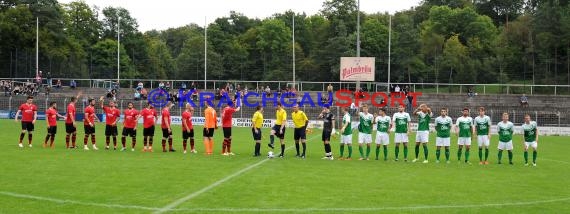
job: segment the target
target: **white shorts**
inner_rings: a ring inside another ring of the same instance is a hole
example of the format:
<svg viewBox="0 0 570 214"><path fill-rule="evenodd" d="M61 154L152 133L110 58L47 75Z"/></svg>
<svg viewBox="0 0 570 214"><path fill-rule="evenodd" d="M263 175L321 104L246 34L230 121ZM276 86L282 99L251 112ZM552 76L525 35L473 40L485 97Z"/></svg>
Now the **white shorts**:
<svg viewBox="0 0 570 214"><path fill-rule="evenodd" d="M477 136L478 146L481 147L488 147L490 144L489 136L487 135L479 135Z"/></svg>
<svg viewBox="0 0 570 214"><path fill-rule="evenodd" d="M368 144L372 143L372 139L371 134L359 133L358 138L358 143L361 144Z"/></svg>
<svg viewBox="0 0 570 214"><path fill-rule="evenodd" d="M498 149L501 150L512 150L513 148L513 146L512 141L506 142L500 142L499 140Z"/></svg>
<svg viewBox="0 0 570 214"><path fill-rule="evenodd" d="M417 131L416 134L416 142L427 143L429 140L429 131Z"/></svg>
<svg viewBox="0 0 570 214"><path fill-rule="evenodd" d="M341 144L352 144L352 134L348 135L341 135Z"/></svg>
<svg viewBox="0 0 570 214"><path fill-rule="evenodd" d="M525 142L525 147L527 150L530 146L531 147L535 149L537 149L537 142L535 141L531 142Z"/></svg>
<svg viewBox="0 0 570 214"><path fill-rule="evenodd" d="M458 140L458 145L463 145L470 146L471 144L471 137L459 137Z"/></svg>
<svg viewBox="0 0 570 214"><path fill-rule="evenodd" d="M377 132L375 143L378 145L388 145L389 143L389 135L387 133Z"/></svg>
<svg viewBox="0 0 570 214"><path fill-rule="evenodd" d="M408 134L406 133L395 133L395 142L396 144L401 143L407 143L408 141Z"/></svg>
<svg viewBox="0 0 570 214"><path fill-rule="evenodd" d="M436 146L441 147L449 147L450 145L450 138L444 138L436 137Z"/></svg>

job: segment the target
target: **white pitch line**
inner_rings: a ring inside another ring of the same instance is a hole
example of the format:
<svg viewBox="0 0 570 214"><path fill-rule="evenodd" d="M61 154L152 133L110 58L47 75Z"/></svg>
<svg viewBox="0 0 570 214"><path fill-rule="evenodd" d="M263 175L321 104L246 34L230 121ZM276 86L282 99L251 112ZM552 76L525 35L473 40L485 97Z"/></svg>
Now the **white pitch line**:
<svg viewBox="0 0 570 214"><path fill-rule="evenodd" d="M436 209L450 209L490 207L513 206L520 206L569 201L570 197L545 200L520 202L500 203L481 204L461 205L424 205L397 207L391 207L349 208L351 207L343 208L200 208L178 209L170 209L166 211L205 212L327 212L325 211L334 212L378 211L389 210L413 210ZM157 207L148 207L132 205L109 204L84 202L69 200L50 198L3 191L0 191L0 195L11 196L11 197L29 199L52 202L60 204L72 204L88 206L93 206L110 208L131 209L155 211L162 209Z"/></svg>
<svg viewBox="0 0 570 214"><path fill-rule="evenodd" d="M270 160L271 159L265 159L258 162L248 166L236 172L217 181L197 191L190 194L171 203L165 206L154 212L155 214L159 214L172 210L176 207L212 189L226 182L231 179L240 175L266 162ZM314 137L307 139L307 141L317 137L318 136L314 136ZM287 151L293 147L291 146L286 149Z"/></svg>
<svg viewBox="0 0 570 214"><path fill-rule="evenodd" d="M570 164L570 162L560 161L561 160L547 159L542 158L538 160L544 160L548 161L561 163L566 164Z"/></svg>
<svg viewBox="0 0 570 214"><path fill-rule="evenodd" d="M520 202L500 203L481 204L461 205L424 205L401 207L382 207L360 208L355 207L351 208L282 208L284 209L278 208L206 208L184 209L176 209L176 211L205 212L339 212L372 211L399 210L417 210L434 209L473 208L490 207L513 206L518 206L533 205L547 203L561 202L570 200L570 196L565 198L535 201Z"/></svg>
<svg viewBox="0 0 570 214"><path fill-rule="evenodd" d="M57 199L49 197L36 196L24 194L14 193L12 192L0 191L0 195L11 196L11 197L29 199L37 200L42 201L47 201L56 203L61 204L72 204L88 206L93 206L111 208L129 209L148 210L155 211L153 210L157 210L160 208L152 207L147 207L135 205L108 204L102 203L85 202L70 200L61 199Z"/></svg>

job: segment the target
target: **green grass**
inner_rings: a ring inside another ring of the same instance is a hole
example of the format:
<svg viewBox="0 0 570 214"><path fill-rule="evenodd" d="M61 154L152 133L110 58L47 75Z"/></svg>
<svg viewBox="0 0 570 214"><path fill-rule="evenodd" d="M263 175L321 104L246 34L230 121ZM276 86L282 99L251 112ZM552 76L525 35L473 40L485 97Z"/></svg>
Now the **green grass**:
<svg viewBox="0 0 570 214"><path fill-rule="evenodd" d="M194 193L232 175L233 177L215 185L176 206L170 213L223 213L229 211L244 213L306 212L311 213L382 213L570 213L570 189L568 152L570 146L568 137L541 137L538 167L523 167L521 136L515 136L514 166L496 164L496 137L493 138L490 159L491 165L481 166L477 164L477 150L470 152L473 165L459 164L456 160L457 146L452 138L451 164L436 164L433 135L430 144L430 164L387 161L331 161L321 160L323 149L318 131L309 135L308 159L303 160L294 158L294 148L289 150L285 159L252 158L253 145L250 128L235 128L233 147L236 157L216 155L209 157L202 154L181 154L181 137L179 127L174 128L176 153L156 152L160 146L160 139L155 140L155 153L141 153L142 139L140 132L136 152L68 150L64 149L64 125L60 124L55 149L43 149L41 144L45 135L45 121L39 121L34 136L34 147L21 149L16 146L20 125L9 120L0 120L2 131L0 135L0 213L151 213L179 199ZM103 126L99 125L97 129L97 140L100 150L104 145ZM215 151L220 152L222 133L218 130L215 136ZM292 131L288 128L286 140L288 147L292 147ZM200 136L196 143L199 152L204 151ZM333 143L333 152L338 155L338 138ZM394 145L390 144L389 159L393 159ZM83 143L82 129L77 142ZM238 172L255 164L259 164L247 171ZM353 157L358 158L358 150L355 146ZM268 151L264 145L262 155ZM412 145L409 156L414 154ZM156 137L161 136L158 129ZM196 131L198 137L202 131Z"/></svg>

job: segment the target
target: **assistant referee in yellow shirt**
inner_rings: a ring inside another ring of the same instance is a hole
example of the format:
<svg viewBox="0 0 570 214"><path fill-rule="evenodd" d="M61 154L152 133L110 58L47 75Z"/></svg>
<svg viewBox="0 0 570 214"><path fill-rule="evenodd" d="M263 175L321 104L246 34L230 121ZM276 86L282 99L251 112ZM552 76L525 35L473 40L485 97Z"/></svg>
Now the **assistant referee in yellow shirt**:
<svg viewBox="0 0 570 214"><path fill-rule="evenodd" d="M308 123L308 119L306 115L303 111L299 110L299 106L300 105L296 104L293 107L293 111L291 115L295 127L294 132L294 137L296 149L297 154L296 157L305 158L306 146L306 130ZM299 141L301 141L303 147L303 151L301 155L299 149Z"/></svg>
<svg viewBox="0 0 570 214"><path fill-rule="evenodd" d="M262 135L261 130L263 122L263 107L261 106L256 106L256 111L253 116L252 121L252 132L255 143L255 146L254 157L258 157L262 155L260 153L261 141Z"/></svg>

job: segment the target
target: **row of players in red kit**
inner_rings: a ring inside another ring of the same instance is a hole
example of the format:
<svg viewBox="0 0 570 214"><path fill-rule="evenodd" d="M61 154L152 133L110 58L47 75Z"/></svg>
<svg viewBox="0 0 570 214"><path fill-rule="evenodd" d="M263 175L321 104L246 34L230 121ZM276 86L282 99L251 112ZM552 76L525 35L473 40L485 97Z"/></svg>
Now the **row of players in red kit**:
<svg viewBox="0 0 570 214"><path fill-rule="evenodd" d="M124 117L121 140L123 152L127 149L126 142L127 137L131 137L131 151L135 151L138 121L141 117L143 121L143 152L152 152L155 129L155 125L159 118L157 112L149 102L140 112L134 108L133 103L129 102L127 108L123 111ZM57 118L64 118L66 130L66 148L72 149L76 147L77 128L76 123L76 109L75 105L80 95L72 97L64 117L57 112L57 104L53 101L46 110L47 134L43 146L54 148L54 141L57 130ZM105 137L106 141L105 149L110 149L110 142L113 141L113 149L117 150L118 122L122 112L116 106L114 101L109 101L108 106L104 106L104 99L102 96L99 100L106 117ZM32 148L32 135L37 117L37 108L33 103L33 97L28 97L26 103L22 104L18 110L15 117L17 123L20 113L22 117L22 129L18 144L20 148L24 147L22 142L26 133L28 133L28 145ZM88 99L88 105L84 111L84 150L90 150L87 143L91 138L92 149L97 150L95 132L95 123L100 121L95 112L95 99ZM205 119L203 133L205 149L205 153L209 155L213 154L213 142L214 130L218 128L216 110L207 104L205 111ZM186 104L185 110L182 114L182 133L184 153L187 153L187 144L190 139L190 153L197 153L195 149L194 132L192 117L194 110L190 104ZM170 109L174 105L169 102L161 111L162 146L163 152L175 152L173 144ZM225 106L222 115L222 124L224 135L222 147L222 155L234 155L231 151L231 137L232 115L241 109ZM168 142L168 149L165 147Z"/></svg>

